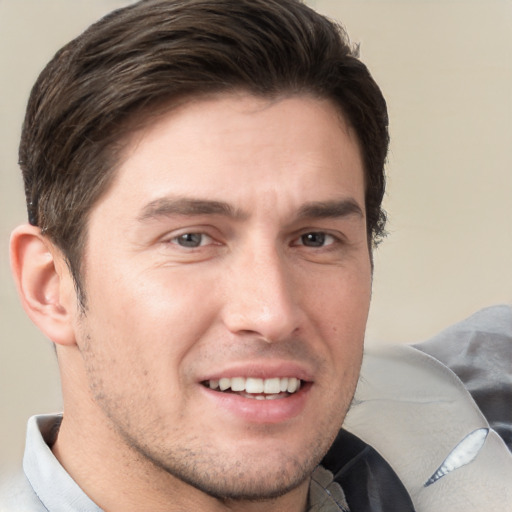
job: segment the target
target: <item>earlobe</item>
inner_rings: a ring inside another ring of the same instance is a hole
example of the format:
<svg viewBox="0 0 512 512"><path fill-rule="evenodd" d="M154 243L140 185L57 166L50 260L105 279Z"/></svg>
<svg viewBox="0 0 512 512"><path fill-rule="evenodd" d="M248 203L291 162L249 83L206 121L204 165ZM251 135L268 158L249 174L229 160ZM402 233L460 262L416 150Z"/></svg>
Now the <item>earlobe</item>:
<svg viewBox="0 0 512 512"><path fill-rule="evenodd" d="M11 265L16 284L24 309L31 319L47 337L57 344L64 345L71 345L75 343L75 339L73 327L73 316L75 300L72 278L61 252L45 237L41 233L39 228L27 224L18 227L12 232L10 245Z"/></svg>

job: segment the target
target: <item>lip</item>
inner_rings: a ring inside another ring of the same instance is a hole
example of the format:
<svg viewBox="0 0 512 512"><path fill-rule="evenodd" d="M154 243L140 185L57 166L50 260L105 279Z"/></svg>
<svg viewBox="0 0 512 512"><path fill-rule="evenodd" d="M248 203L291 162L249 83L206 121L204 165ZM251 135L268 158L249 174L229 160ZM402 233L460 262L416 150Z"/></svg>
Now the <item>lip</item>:
<svg viewBox="0 0 512 512"><path fill-rule="evenodd" d="M197 382L202 382L212 380L220 380L220 378L234 378L238 377L267 379L274 378L295 377L305 382L311 382L314 380L312 372L302 365L297 363L284 361L280 362L276 361L259 363L254 361L247 363L239 363L222 369L218 369L213 373L201 377Z"/></svg>
<svg viewBox="0 0 512 512"><path fill-rule="evenodd" d="M252 362L246 363L237 363L221 369L216 369L215 372L204 376L198 382L201 391L216 410L223 410L227 414L237 419L250 424L277 424L287 422L300 415L307 405L311 390L315 384L311 371L303 365L295 362L281 361ZM246 377L267 379L279 377L295 377L301 380L302 385L299 391L286 397L273 400L260 400L244 397L234 393L225 393L210 389L202 384L206 381L224 378Z"/></svg>
<svg viewBox="0 0 512 512"><path fill-rule="evenodd" d="M228 414L238 419L251 424L278 424L291 420L297 416L305 409L313 383L311 382L305 382L299 391L286 397L272 400L259 400L252 398L247 398L234 393L227 393L216 391L199 384L201 391L217 410L222 409Z"/></svg>

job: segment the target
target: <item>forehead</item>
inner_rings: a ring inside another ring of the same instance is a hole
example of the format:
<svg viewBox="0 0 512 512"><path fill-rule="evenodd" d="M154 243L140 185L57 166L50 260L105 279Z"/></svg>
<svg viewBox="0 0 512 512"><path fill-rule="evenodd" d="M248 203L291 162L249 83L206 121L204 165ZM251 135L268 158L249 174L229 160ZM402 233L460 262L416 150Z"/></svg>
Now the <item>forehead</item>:
<svg viewBox="0 0 512 512"><path fill-rule="evenodd" d="M356 135L332 101L306 96L295 96L276 99L262 98L240 93L219 95L186 102L145 119L143 127L133 133L127 140L113 185L100 202L115 199L135 205L141 201L150 202L166 195L183 196L193 195L200 198L225 200L227 195L236 202L259 192L271 196L283 191L307 198L309 191L339 194L335 187L348 188L350 193L361 196L364 182L362 161Z"/></svg>

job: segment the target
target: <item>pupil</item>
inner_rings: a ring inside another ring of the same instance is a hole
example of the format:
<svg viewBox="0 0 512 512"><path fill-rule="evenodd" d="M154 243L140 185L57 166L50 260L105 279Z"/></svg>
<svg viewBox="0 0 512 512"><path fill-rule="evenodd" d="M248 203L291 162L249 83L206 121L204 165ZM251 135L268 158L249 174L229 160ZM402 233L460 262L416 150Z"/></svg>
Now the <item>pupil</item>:
<svg viewBox="0 0 512 512"><path fill-rule="evenodd" d="M181 235L178 239L179 246L180 245L186 247L196 247L200 246L201 242L201 234L195 233L188 233Z"/></svg>
<svg viewBox="0 0 512 512"><path fill-rule="evenodd" d="M304 245L312 247L320 247L324 245L325 241L325 234L323 233L309 233L307 234L302 236L302 240Z"/></svg>

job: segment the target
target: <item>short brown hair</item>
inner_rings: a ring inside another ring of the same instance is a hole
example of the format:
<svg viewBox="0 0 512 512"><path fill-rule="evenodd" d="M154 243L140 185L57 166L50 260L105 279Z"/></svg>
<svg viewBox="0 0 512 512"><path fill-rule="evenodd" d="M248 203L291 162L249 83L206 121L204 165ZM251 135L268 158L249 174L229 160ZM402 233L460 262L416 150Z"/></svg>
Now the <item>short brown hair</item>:
<svg viewBox="0 0 512 512"><path fill-rule="evenodd" d="M361 147L365 167L367 228L369 238L375 244L384 234L385 215L381 207L385 184L384 165L389 142L386 104L381 92L365 66L358 58L342 28L297 0L143 0L106 16L60 50L42 72L32 90L23 127L19 156L25 184L29 222L38 226L64 252L81 298L80 270L89 211L111 182L117 161L115 148L128 131L136 128L136 120L159 105L198 95L242 90L265 97L304 93L332 100L355 130Z"/></svg>

